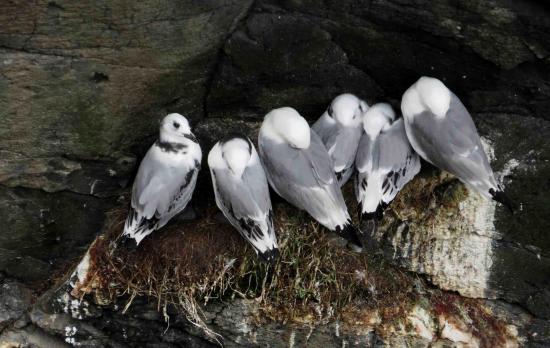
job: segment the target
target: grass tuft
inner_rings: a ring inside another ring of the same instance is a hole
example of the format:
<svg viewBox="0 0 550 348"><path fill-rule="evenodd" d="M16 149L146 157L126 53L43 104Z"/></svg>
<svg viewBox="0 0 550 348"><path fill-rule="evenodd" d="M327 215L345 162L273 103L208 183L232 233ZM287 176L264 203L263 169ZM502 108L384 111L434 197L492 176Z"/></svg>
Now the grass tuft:
<svg viewBox="0 0 550 348"><path fill-rule="evenodd" d="M291 321L314 324L324 323L337 318L345 324L367 326L377 322L399 326L415 304L423 300L436 306L436 311L454 313L455 306L448 303L453 301L436 290L419 291L418 287L424 287L422 279L388 264L383 258L365 253L357 253L344 246L341 239L329 233L305 213L282 203L274 206L275 223L280 249L280 258L274 266L260 262L254 252L230 225L216 219L217 209L211 207L196 221L184 223L171 223L147 237L134 252L119 247L114 253L112 245L122 231L127 211L120 209L111 212L104 232L89 249L90 267L85 280L74 289L73 294L80 297L91 294L99 304L113 303L121 298L127 299L125 311L137 296L147 296L156 300L158 309L166 315L168 306L173 305L180 308L190 322L199 327L215 342L222 338L208 328L201 307L213 301L229 301L236 298L256 299L264 318L285 322ZM390 219L429 221L435 218L438 207L454 209L467 193L460 184L443 176L428 176L417 177L404 189L388 209ZM492 330L500 324L485 317L485 312L467 304L479 319L479 324L490 322ZM345 196L352 197L351 184L344 188ZM350 212L356 211L356 203L350 200L348 204ZM395 330L389 328L388 335Z"/></svg>
<svg viewBox="0 0 550 348"><path fill-rule="evenodd" d="M340 238L330 234L305 214L283 204L276 207L275 217L281 257L274 267L260 262L254 252L230 225L216 221L216 210L212 209L202 218L194 222L171 224L147 237L135 251L119 248L112 252L112 243L122 231L126 212L122 210L111 211L105 233L90 248L90 268L86 281L77 288L77 295L92 294L98 304L109 304L121 297L129 298L125 310L136 296L147 296L156 299L159 311L170 305L179 306L193 323L202 327L213 338L217 337L203 323L200 307L212 301L240 298L256 299L265 315L271 319L280 320L316 321L340 318L344 312L352 312L355 306L378 307L385 298L401 291L405 286L406 278L403 272L383 265L380 261L374 262L369 255L354 252L343 246ZM396 304L392 298L391 307Z"/></svg>

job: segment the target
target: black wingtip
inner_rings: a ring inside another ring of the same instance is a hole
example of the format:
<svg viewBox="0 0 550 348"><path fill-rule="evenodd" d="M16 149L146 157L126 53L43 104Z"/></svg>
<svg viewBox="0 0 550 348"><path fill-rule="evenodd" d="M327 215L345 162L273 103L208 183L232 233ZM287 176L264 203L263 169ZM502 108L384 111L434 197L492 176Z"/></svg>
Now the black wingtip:
<svg viewBox="0 0 550 348"><path fill-rule="evenodd" d="M338 234L349 242L357 246L362 248L363 246L361 239L362 238L359 238L357 229L351 223L347 223L343 228L337 227L336 231Z"/></svg>
<svg viewBox="0 0 550 348"><path fill-rule="evenodd" d="M137 250L138 246L138 245L135 239L130 237L126 235L122 235L118 240L115 247L117 249L122 248L127 251L131 252Z"/></svg>
<svg viewBox="0 0 550 348"><path fill-rule="evenodd" d="M378 221L381 221L383 218L385 209L389 205L383 202L379 204L376 210L376 217Z"/></svg>
<svg viewBox="0 0 550 348"><path fill-rule="evenodd" d="M502 204L508 208L512 214L514 214L516 210L516 205L502 190L496 191L494 189L490 189L489 192L493 199L494 200Z"/></svg>
<svg viewBox="0 0 550 348"><path fill-rule="evenodd" d="M375 219L379 221L383 220L384 214L385 209L388 207L388 204L381 202L377 207L375 211L371 213L364 213L363 214L361 205L358 205L358 210L357 210L359 221L361 221L365 218L370 219Z"/></svg>
<svg viewBox="0 0 550 348"><path fill-rule="evenodd" d="M263 252L264 253L260 252L258 254L261 260L273 266L275 265L279 257L280 253L277 247L273 249L268 249L267 251Z"/></svg>

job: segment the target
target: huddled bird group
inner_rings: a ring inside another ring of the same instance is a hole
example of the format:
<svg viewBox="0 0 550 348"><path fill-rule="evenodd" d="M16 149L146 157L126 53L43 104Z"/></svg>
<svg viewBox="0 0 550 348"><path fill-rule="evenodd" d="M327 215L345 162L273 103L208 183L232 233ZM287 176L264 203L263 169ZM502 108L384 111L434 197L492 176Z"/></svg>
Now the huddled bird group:
<svg viewBox="0 0 550 348"><path fill-rule="evenodd" d="M320 118L310 127L305 119L292 107L283 107L272 110L265 116L258 137L258 152L250 138L240 134L231 134L217 142L210 151L208 158L216 204L233 227L250 243L261 259L274 263L279 253L273 219L273 211L269 193L269 186L280 196L294 206L305 211L322 225L346 239L352 245L362 247L366 235L375 231L385 209L402 189L420 170L420 157L437 167L452 174L483 196L502 203L512 209L512 204L496 181L472 118L460 100L438 78L422 77L404 93L401 102L402 118L397 117L390 104L382 103L371 105L351 94L341 94L334 99ZM141 162L132 190L131 205L122 236L138 245L145 237L163 226L172 218L186 208L192 196L201 164L202 152L186 118L179 114L168 114L161 123L159 139L153 144ZM340 188L352 177L359 209L360 229L354 227Z"/></svg>

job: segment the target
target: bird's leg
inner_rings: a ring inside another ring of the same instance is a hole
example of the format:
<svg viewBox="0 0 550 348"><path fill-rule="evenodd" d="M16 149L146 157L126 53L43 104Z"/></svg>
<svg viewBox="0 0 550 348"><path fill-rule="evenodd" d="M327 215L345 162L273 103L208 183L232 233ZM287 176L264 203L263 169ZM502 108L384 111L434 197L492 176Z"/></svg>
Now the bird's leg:
<svg viewBox="0 0 550 348"><path fill-rule="evenodd" d="M187 222L195 220L198 217L196 212L194 208L189 205L182 211L173 218L174 221L183 222Z"/></svg>

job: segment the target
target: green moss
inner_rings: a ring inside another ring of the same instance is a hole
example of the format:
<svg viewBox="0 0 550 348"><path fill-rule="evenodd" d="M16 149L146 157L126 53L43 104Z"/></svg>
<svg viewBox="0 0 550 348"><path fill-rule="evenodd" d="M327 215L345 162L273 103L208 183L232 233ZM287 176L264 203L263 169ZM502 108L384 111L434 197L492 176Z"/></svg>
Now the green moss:
<svg viewBox="0 0 550 348"><path fill-rule="evenodd" d="M95 294L97 303L110 304L122 296L132 299L136 296L149 296L159 303L159 310L170 304L175 304L215 339L215 334L209 331L199 310L200 306L217 301L230 301L236 298L254 299L264 319L268 318L284 322L291 321L314 325L321 320L338 320L348 326L372 326L372 318L380 318L377 334L391 336L397 327L413 329L407 319L414 305L420 306L429 313L453 316L463 321L476 320L475 328L491 328L500 336L500 322L491 327L485 320L485 312L472 308L480 304L426 286L422 279L398 269L383 258L365 253L357 253L347 249L304 213L284 204L275 205L274 215L280 249L280 258L274 266L262 263L231 226L217 222L214 218L215 210L208 210L203 218L191 223L169 225L144 240L136 253L118 248L113 256L110 241L120 235L126 211L121 210L114 212L107 230L91 249L92 263L90 278L76 289L75 295ZM438 175L434 170L421 175L409 190L408 194L397 200L397 204L408 205L435 198L441 206L455 207L466 195L463 185L445 175ZM435 212L415 212L422 223L436 217ZM347 185L343 190L349 194L351 186Z"/></svg>
<svg viewBox="0 0 550 348"><path fill-rule="evenodd" d="M48 67L48 71L52 71L51 75L58 75L40 90L41 98L32 100L32 115L46 124L48 132L54 132L56 141L61 140L61 146L51 150L71 153L76 156L91 157L108 156L112 151L112 138L115 134L115 125L118 118L111 112L108 99L105 95L103 86L94 82L91 77L95 71L102 71L104 68L89 64L78 65L78 70L66 71L63 66L58 66L52 63L52 67Z"/></svg>
<svg viewBox="0 0 550 348"><path fill-rule="evenodd" d="M109 132L106 120L111 116L104 106L96 102L99 98L93 95L91 97L86 91L76 91L67 102L67 110L68 126L72 129L78 138L78 145L80 152L86 153L95 156L108 153L109 144L106 140L104 135Z"/></svg>

